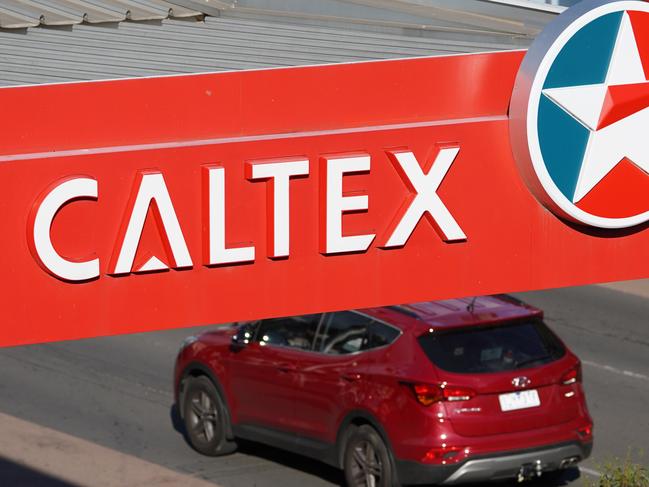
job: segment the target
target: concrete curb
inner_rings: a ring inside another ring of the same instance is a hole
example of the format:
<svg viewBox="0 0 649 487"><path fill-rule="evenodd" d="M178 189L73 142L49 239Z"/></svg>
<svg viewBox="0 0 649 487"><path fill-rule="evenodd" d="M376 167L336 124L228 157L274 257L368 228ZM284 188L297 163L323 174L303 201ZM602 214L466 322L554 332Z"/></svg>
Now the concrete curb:
<svg viewBox="0 0 649 487"><path fill-rule="evenodd" d="M21 467L76 486L109 487L149 486L218 487L215 483L172 471L166 468L67 434L4 414L0 412L0 457L10 461Z"/></svg>
<svg viewBox="0 0 649 487"><path fill-rule="evenodd" d="M625 281L606 284L600 285L603 287L622 292L646 298L649 298L649 279L642 280L630 281Z"/></svg>

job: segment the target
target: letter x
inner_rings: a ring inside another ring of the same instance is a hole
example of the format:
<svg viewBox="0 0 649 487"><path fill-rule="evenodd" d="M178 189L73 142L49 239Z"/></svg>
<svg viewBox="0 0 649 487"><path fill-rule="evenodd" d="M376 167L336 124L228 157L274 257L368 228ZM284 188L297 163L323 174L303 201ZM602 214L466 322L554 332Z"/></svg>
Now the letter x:
<svg viewBox="0 0 649 487"><path fill-rule="evenodd" d="M404 205L405 210L400 219L398 214L393 226L393 230L384 248L400 247L405 245L421 218L425 216L437 231L442 239L447 242L467 240L466 236L437 193L439 187L459 152L459 147L441 149L427 174L424 173L421 166L412 152L408 151L396 151L387 153L396 170L411 193Z"/></svg>

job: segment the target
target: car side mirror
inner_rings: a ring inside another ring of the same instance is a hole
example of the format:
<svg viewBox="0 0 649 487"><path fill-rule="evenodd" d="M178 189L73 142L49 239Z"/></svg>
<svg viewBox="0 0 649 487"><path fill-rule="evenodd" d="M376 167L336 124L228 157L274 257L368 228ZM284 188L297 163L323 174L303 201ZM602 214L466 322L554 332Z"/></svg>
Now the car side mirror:
<svg viewBox="0 0 649 487"><path fill-rule="evenodd" d="M251 343L254 335L254 328L253 324L247 323L239 326L236 332L231 339L231 344L233 348L239 349L244 348Z"/></svg>

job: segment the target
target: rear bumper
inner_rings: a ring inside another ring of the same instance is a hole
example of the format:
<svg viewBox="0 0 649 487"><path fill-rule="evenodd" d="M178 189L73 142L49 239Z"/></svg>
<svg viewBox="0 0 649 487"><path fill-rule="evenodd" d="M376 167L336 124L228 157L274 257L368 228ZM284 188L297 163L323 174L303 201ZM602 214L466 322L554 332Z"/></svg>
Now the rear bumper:
<svg viewBox="0 0 649 487"><path fill-rule="evenodd" d="M485 456L471 458L458 465L432 466L410 461L396 461L397 468L400 482L404 484L431 484L454 485L466 483L515 478L524 465L539 465L543 472L555 471L572 465L589 457L592 450L592 443L571 442L516 452L506 452Z"/></svg>

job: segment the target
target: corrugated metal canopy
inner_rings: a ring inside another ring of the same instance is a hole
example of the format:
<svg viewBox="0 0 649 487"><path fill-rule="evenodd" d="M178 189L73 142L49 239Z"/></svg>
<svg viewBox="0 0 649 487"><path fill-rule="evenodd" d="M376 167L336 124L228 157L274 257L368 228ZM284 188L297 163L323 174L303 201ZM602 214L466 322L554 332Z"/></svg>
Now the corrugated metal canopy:
<svg viewBox="0 0 649 487"><path fill-rule="evenodd" d="M84 22L91 23L120 22L126 20L140 21L145 20L161 20L170 17L198 17L204 14L199 10L191 9L161 0L11 0L1 0L0 5L0 28L24 28L42 25L49 26L78 24Z"/></svg>
<svg viewBox="0 0 649 487"><path fill-rule="evenodd" d="M520 0L514 3L509 0L283 0L279 1L257 0L237 0L236 4L229 8L221 8L223 15L243 15L255 13L307 20L319 19L333 21L341 21L370 24L400 26L418 29L477 30L496 33L528 35L537 35L545 24L559 12L562 8ZM184 5L198 5L198 0L184 0ZM216 0L202 0L208 5Z"/></svg>
<svg viewBox="0 0 649 487"><path fill-rule="evenodd" d="M236 5L218 0L70 0L0 0L0 21L18 26L20 19L32 21L29 27L0 29L0 85L32 84L86 80L346 62L510 49L527 46L536 31L557 13L545 9L511 6L488 0L239 0ZM467 12L465 16L460 15L464 4Z"/></svg>

